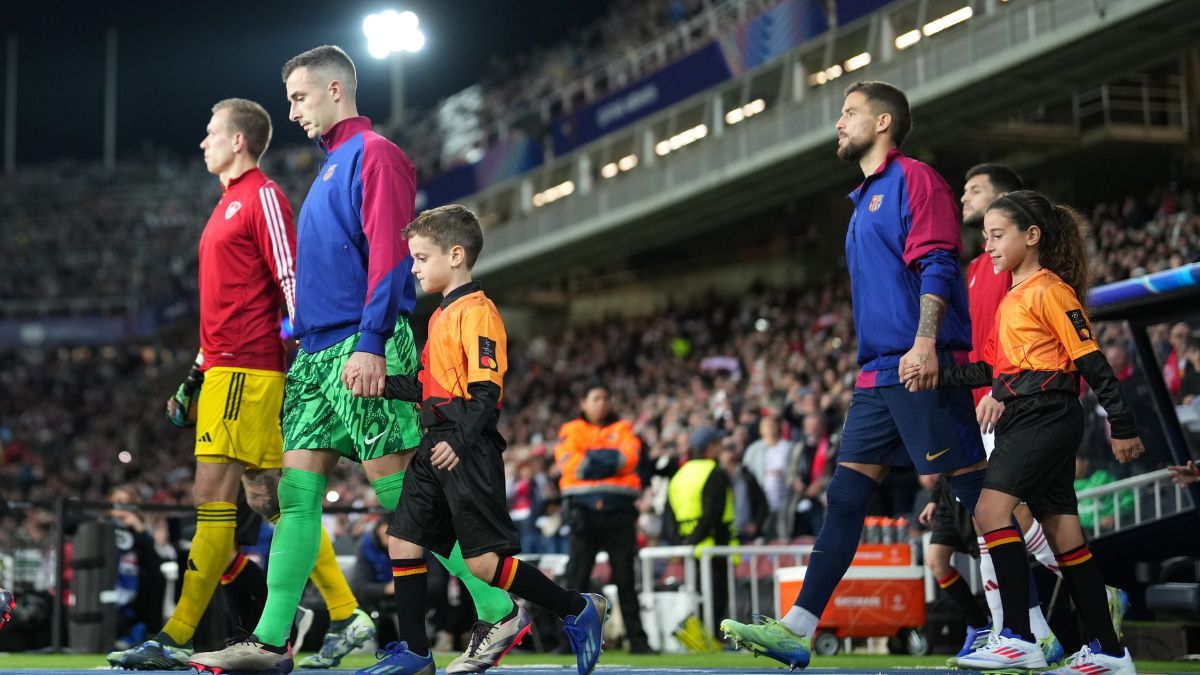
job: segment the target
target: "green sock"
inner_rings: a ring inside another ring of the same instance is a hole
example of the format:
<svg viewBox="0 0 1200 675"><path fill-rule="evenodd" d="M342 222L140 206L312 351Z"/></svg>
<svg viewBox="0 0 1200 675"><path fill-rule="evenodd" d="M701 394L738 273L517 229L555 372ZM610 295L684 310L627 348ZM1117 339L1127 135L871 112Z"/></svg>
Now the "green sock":
<svg viewBox="0 0 1200 675"><path fill-rule="evenodd" d="M321 539L321 512L327 481L324 475L303 470L284 468L279 485L280 518L276 525L271 547L267 578L268 597L254 635L263 643L278 647L286 644L301 596L316 561Z"/></svg>
<svg viewBox="0 0 1200 675"><path fill-rule="evenodd" d="M471 573L462 556L460 545L456 543L451 555L448 559L436 554L437 558L449 572L462 581L473 599L479 620L494 624L502 620L512 612L514 606L509 594L477 578ZM399 501L404 471L370 482L380 504L386 509L394 511Z"/></svg>
<svg viewBox="0 0 1200 675"><path fill-rule="evenodd" d="M400 472L371 481L370 484L374 491L381 506L385 509L394 512L398 504L402 488L405 471Z"/></svg>
<svg viewBox="0 0 1200 675"><path fill-rule="evenodd" d="M449 558L437 557L449 572L461 580L469 592L474 602L479 620L491 624L497 623L509 615L515 609L510 595L505 591L495 587L476 577L471 573L462 555L460 544L456 542Z"/></svg>

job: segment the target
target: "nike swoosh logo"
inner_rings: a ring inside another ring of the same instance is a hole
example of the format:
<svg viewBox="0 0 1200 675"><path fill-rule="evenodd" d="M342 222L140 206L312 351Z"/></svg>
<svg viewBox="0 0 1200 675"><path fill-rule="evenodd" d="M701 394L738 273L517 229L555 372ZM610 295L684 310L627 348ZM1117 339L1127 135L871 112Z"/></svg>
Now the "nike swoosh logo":
<svg viewBox="0 0 1200 675"><path fill-rule="evenodd" d="M385 435L387 432L385 431L373 437L366 438L364 442L366 446L367 445L371 445Z"/></svg>
<svg viewBox="0 0 1200 675"><path fill-rule="evenodd" d="M950 451L950 448L946 448L936 453L926 452L926 461L933 461Z"/></svg>

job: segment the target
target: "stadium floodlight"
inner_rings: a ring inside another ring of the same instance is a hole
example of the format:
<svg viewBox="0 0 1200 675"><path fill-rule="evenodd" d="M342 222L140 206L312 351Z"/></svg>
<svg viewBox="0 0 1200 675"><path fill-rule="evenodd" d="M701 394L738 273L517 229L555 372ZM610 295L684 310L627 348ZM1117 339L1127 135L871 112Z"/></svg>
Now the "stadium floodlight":
<svg viewBox="0 0 1200 675"><path fill-rule="evenodd" d="M416 14L410 11L398 12L394 10L387 10L382 12L370 14L363 20L363 31L368 41L368 52L375 58L382 60L393 54L404 52L414 53L420 51L425 43L425 37L419 26L419 20Z"/></svg>
<svg viewBox="0 0 1200 675"><path fill-rule="evenodd" d="M410 11L387 10L369 15L363 20L363 31L368 41L367 49L371 56L381 60L391 57L391 96L392 102L391 125L397 128L403 120L404 99L404 85L403 70L400 55L405 52L414 53L420 51L425 44L425 36L419 27L419 20L416 14Z"/></svg>
<svg viewBox="0 0 1200 675"><path fill-rule="evenodd" d="M966 6L939 18L929 22L922 27L923 34L927 37L931 36L948 28L968 20L973 16L973 10L970 6Z"/></svg>
<svg viewBox="0 0 1200 675"><path fill-rule="evenodd" d="M921 32L915 29L899 35L895 40L895 45L897 49L903 50L915 44L921 40Z"/></svg>
<svg viewBox="0 0 1200 675"><path fill-rule="evenodd" d="M871 55L867 52L863 52L846 60L844 63L845 72L851 72L870 64L871 62Z"/></svg>

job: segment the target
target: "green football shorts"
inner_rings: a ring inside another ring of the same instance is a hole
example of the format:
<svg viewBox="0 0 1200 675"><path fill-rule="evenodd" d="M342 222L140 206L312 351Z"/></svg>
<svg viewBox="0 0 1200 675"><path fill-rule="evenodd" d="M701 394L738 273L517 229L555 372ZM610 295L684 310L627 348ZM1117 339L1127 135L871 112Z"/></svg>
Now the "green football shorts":
<svg viewBox="0 0 1200 675"><path fill-rule="evenodd" d="M417 406L412 403L381 398L355 398L341 381L342 369L358 344L359 334L355 334L321 351L310 354L301 349L287 375L284 398L283 445L284 452L295 449L331 449L352 460L360 462L415 449L419 445L422 434L417 419ZM402 316L397 319L394 335L384 344L388 375L411 375L419 369L419 358L411 329L406 318Z"/></svg>

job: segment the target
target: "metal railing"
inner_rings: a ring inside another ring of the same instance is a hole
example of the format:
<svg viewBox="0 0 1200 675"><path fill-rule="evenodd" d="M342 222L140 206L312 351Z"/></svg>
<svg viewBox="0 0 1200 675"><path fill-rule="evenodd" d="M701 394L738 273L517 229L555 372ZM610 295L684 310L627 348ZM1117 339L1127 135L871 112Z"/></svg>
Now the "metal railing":
<svg viewBox="0 0 1200 675"><path fill-rule="evenodd" d="M60 653L67 645L68 613L73 611L64 600L66 592L75 592L67 578L68 558L66 554L67 542L73 538L67 532L68 522L89 522L114 509L171 517L194 518L195 506L185 504L88 502L59 496L50 501L0 500L0 510L12 513L36 510L52 511L54 523L53 531L45 540L32 545L18 545L0 554L0 585L13 584L5 587L15 591L22 587L49 592L52 596L49 652ZM389 513L378 509L348 506L325 506L322 511L327 514L352 514ZM178 561L165 561L161 569L166 580L179 579ZM164 610L173 609L173 588L168 588L164 602ZM116 596L102 588L102 603L111 603Z"/></svg>
<svg viewBox="0 0 1200 675"><path fill-rule="evenodd" d="M1074 98L1077 130L1084 131L1098 126L1127 125L1150 128L1170 128L1187 132L1188 118L1186 114L1184 80L1181 76L1167 76L1161 84L1153 84L1148 77L1135 75L1121 82L1107 83L1079 93Z"/></svg>
<svg viewBox="0 0 1200 675"><path fill-rule="evenodd" d="M780 558L791 558L786 565L805 565L814 546L806 544L715 546L703 549L698 556L693 546L668 546L643 548L639 553L643 592L655 588L654 568L658 560L682 559L684 568L683 587L697 594L702 604L702 620L708 632L714 632L721 617L714 616L712 597L714 593L713 558L723 558L726 569L726 581L729 601L728 616L738 617L743 595L737 592L738 579L736 571L742 564L748 567L750 613L762 613L761 592L762 570L772 570L782 566ZM1089 533L1094 538L1127 530L1184 512L1192 508L1192 500L1188 491L1172 483L1169 472L1163 469L1082 491L1077 494L1081 514L1088 508L1093 509L1095 524ZM1102 499L1117 499L1122 492L1135 494L1131 513L1122 514L1120 509L1114 509L1114 526L1099 528ZM955 563L977 591L982 588L977 558ZM931 601L936 593L933 578L926 569L926 598ZM772 587L775 617L782 613L773 581L764 581ZM930 538L927 534L923 539L922 553L928 548ZM733 563L736 556L743 559L741 565Z"/></svg>
<svg viewBox="0 0 1200 675"><path fill-rule="evenodd" d="M813 549L812 544L807 545L761 545L730 547L726 546L714 546L701 550L700 579L702 596L706 599L711 598L713 592L712 559L719 557L724 559L726 567L726 575L729 603L728 616L739 617L737 596L734 558L748 558L750 567L750 607L752 615L761 613L759 598L759 582L758 567L760 558L772 558L772 569L779 567L778 557L793 557L793 565L804 565ZM710 633L714 633L721 617L715 617L713 603L705 601L703 612L704 625ZM773 592L774 600L773 611L779 616L778 595ZM774 592L774 583L772 579L771 587Z"/></svg>
<svg viewBox="0 0 1200 675"><path fill-rule="evenodd" d="M714 558L723 558L726 569L726 580L729 603L728 612L730 616L738 616L739 595L736 591L736 569L740 566L734 564L734 558L741 558L749 568L750 596L750 610L752 614L761 613L760 592L760 569L776 569L781 558L791 558L789 565L803 565L812 550L812 545L777 545L713 546L702 550L698 557L694 546L677 546L647 547L639 551L643 592L654 588L654 565L659 560L682 559L684 566L683 587L695 593L701 598L703 623L708 633L714 633L720 617L715 616L713 607L714 587L713 571ZM778 615L778 598L772 610ZM766 582L774 592L774 580Z"/></svg>
<svg viewBox="0 0 1200 675"><path fill-rule="evenodd" d="M1094 538L1113 534L1182 513L1194 508L1190 492L1172 481L1166 468L1078 492L1080 516L1088 512L1092 517L1092 525L1088 534ZM1102 514L1106 500L1113 505L1111 512L1112 524L1105 524ZM1133 495L1128 514L1121 504L1122 495Z"/></svg>

